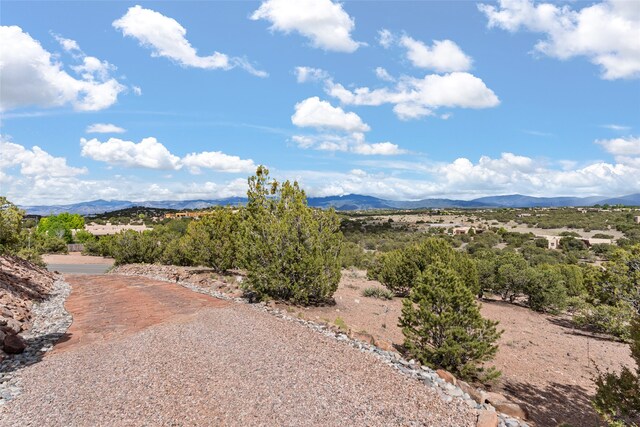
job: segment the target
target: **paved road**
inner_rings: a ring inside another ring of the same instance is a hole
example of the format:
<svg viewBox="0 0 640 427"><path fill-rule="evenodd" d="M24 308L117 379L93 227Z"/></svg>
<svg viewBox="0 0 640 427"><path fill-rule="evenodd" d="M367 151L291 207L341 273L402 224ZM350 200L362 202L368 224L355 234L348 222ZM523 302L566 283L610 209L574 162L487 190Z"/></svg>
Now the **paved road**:
<svg viewBox="0 0 640 427"><path fill-rule="evenodd" d="M47 269L50 271L57 271L64 274L87 274L92 275L103 274L112 266L104 264L47 264Z"/></svg>
<svg viewBox="0 0 640 427"><path fill-rule="evenodd" d="M373 356L293 322L282 319L247 305L224 301L193 292L178 285L139 277L109 275L103 276L69 275L65 277L72 286L72 292L65 305L74 319L67 336L42 361L21 370L22 395L0 408L0 426L251 426L258 425L295 426L419 426L458 427L475 426L476 415L463 402L444 403L434 390L417 381L402 375Z"/></svg>

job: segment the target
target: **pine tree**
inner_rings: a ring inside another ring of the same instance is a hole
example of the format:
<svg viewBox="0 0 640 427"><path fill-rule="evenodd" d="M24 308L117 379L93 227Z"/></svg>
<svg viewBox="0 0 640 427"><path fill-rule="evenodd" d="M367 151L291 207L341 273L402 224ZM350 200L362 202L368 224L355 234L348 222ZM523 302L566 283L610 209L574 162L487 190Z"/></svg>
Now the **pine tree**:
<svg viewBox="0 0 640 427"><path fill-rule="evenodd" d="M496 342L502 333L496 330L497 322L482 318L473 293L456 272L438 261L429 266L418 278L409 295L403 302L402 314L399 323L405 337L404 345L410 355L422 363L435 368L443 368L463 378L478 378L487 380L497 377L500 373L492 368L486 371L479 365L493 358L498 348Z"/></svg>
<svg viewBox="0 0 640 427"><path fill-rule="evenodd" d="M341 273L340 255L342 242L342 236L339 230L339 219L333 210L324 211L310 208L307 204L306 195L296 182L292 183L288 181L282 184L269 178L269 170L260 165L255 176L249 177L248 201L241 227L241 235L242 267L247 271L246 290L254 292L259 299L270 298L286 300L302 304L312 304L324 302L331 297L337 288Z"/></svg>

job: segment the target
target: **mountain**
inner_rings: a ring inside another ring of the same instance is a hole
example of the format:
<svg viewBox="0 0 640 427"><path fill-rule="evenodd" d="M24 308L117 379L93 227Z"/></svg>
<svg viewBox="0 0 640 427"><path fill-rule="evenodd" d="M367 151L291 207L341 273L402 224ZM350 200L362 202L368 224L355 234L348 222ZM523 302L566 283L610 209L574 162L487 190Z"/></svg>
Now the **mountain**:
<svg viewBox="0 0 640 427"><path fill-rule="evenodd" d="M542 207L591 206L598 204L640 206L640 193L623 196L608 198L600 196L584 197L535 197L520 195L489 196L470 200L440 199L427 199L415 201L401 201L387 200L365 195L351 195L308 198L309 205L314 207L325 208L333 207L337 210L349 211L356 210L385 209L453 208L519 208ZM136 202L113 200L115 201L98 200L67 205L35 206L21 206L28 214L43 215L57 214L63 212L78 213L82 215L99 214L137 206L178 210L201 209L214 206L241 205L246 204L246 198L237 197L222 199L204 200L168 201L152 201Z"/></svg>

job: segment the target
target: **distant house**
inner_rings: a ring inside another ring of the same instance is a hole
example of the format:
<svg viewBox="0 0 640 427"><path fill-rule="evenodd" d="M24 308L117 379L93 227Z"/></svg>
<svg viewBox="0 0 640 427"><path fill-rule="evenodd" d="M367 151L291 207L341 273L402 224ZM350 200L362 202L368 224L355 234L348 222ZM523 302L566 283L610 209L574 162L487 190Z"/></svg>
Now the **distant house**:
<svg viewBox="0 0 640 427"><path fill-rule="evenodd" d="M472 229L475 233L475 228L473 227L465 226L461 226L459 227L455 227L452 232L455 235L460 235L469 234Z"/></svg>
<svg viewBox="0 0 640 427"><path fill-rule="evenodd" d="M640 224L640 216L634 216L634 222Z"/></svg>
<svg viewBox="0 0 640 427"><path fill-rule="evenodd" d="M538 236L536 237L544 238L547 240L548 244L548 249L558 249L561 238L560 236L554 236L544 235L542 236Z"/></svg>

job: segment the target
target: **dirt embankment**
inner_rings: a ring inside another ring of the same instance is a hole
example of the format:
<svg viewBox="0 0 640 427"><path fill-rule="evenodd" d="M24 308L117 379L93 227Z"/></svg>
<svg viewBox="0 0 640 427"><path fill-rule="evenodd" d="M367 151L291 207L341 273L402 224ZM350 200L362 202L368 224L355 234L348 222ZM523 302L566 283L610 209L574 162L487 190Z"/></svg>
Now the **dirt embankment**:
<svg viewBox="0 0 640 427"><path fill-rule="evenodd" d="M21 332L30 329L32 317L31 310L34 302L38 302L47 298L52 290L56 277L53 273L20 258L12 256L0 256L0 349L0 362L4 357L6 353L18 353L24 350L26 343L17 335Z"/></svg>

